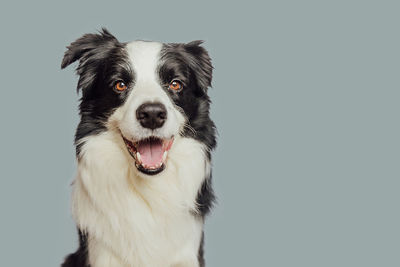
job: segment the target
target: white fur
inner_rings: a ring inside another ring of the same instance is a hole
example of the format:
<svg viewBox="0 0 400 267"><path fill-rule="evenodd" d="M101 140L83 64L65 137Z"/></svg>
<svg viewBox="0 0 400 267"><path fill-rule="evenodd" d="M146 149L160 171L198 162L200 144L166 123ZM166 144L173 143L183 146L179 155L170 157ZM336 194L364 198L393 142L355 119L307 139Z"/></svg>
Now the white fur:
<svg viewBox="0 0 400 267"><path fill-rule="evenodd" d="M185 121L184 116L170 100L157 81L155 70L162 44L145 42L133 42L127 47L136 75L136 82L125 104L114 112L107 125L108 130L98 135L86 137L83 141L78 166L78 173L73 185L72 202L72 212L79 228L89 233L88 247L89 251L89 262L92 267L117 267L121 266L150 267L190 267L198 267L197 255L202 234L203 220L192 213L197 209L196 202L197 193L210 169L203 144L193 139L180 137L179 133ZM121 131L126 138L138 140L151 134L166 138L175 136L175 140L168 154L165 169L160 173L151 177L140 173L134 165L134 161L128 152L121 136ZM164 126L156 131L152 132L142 128L135 119L136 107L147 101L161 101L168 109L168 119Z"/></svg>

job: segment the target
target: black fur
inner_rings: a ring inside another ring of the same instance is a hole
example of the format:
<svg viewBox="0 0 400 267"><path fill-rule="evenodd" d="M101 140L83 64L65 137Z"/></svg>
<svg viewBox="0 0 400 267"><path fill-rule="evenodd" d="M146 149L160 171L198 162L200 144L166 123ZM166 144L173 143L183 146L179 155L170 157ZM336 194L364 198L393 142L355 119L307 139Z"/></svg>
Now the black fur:
<svg viewBox="0 0 400 267"><path fill-rule="evenodd" d="M116 81L123 80L128 86L134 82L134 74L128 61L126 53L124 49L125 44L121 43L104 28L100 34L86 34L71 44L65 54L61 66L63 68L76 61L79 60L77 71L79 78L77 90L82 90L82 94L80 106L80 111L81 119L76 132L75 141L78 158L79 156L81 144L80 140L86 136L98 134L106 130L104 124L115 109L122 105L128 94L129 90L119 93L112 89Z"/></svg>
<svg viewBox="0 0 400 267"><path fill-rule="evenodd" d="M203 231L200 243L197 257L199 262L199 266L202 267L206 266L205 265L204 252L204 233Z"/></svg>
<svg viewBox="0 0 400 267"><path fill-rule="evenodd" d="M195 41L188 44L166 44L162 52L162 59L165 63L160 66L159 70L161 82L167 85L172 79L176 78L182 81L184 85L184 89L178 92L167 91L177 106L181 107L188 119L188 127L185 129L184 136L193 138L203 143L207 146L207 152L210 157L209 152L216 147L216 134L215 125L209 116L210 100L207 94L207 88L211 86L212 76L212 69L211 60L206 50L200 46L201 41Z"/></svg>
<svg viewBox="0 0 400 267"><path fill-rule="evenodd" d="M76 61L80 61L76 70L79 77L77 90L82 92L80 103L80 113L81 119L76 132L75 138L76 152L79 160L83 137L95 135L107 130L105 123L114 110L123 104L135 82L135 74L132 67L127 59L126 43L121 43L105 29L97 34L86 34L68 46L61 64L62 69ZM160 65L158 71L160 81L173 102L181 108L188 120L187 125L182 135L186 137L193 138L205 144L207 157L211 160L211 151L216 147L216 131L214 123L209 116L210 100L207 94L207 89L211 86L212 76L212 67L211 60L207 52L201 45L202 41L195 41L187 44L165 44L162 50ZM197 197L198 210L195 215L203 217L207 215L213 205L215 198L211 185L211 174L203 183ZM88 236L79 231L80 241L80 246L78 250L66 258L63 267L90 267L87 263L87 242ZM178 79L184 84L184 89L175 93L168 89L168 84L174 79ZM113 89L116 81L122 81L128 85L128 89L121 93ZM199 265L204 267L203 236L198 253Z"/></svg>
<svg viewBox="0 0 400 267"><path fill-rule="evenodd" d="M64 262L61 266L62 267L90 267L88 263L87 262L87 252L88 254L87 247L87 235L83 233L79 230L79 246L78 250L74 253L67 256Z"/></svg>

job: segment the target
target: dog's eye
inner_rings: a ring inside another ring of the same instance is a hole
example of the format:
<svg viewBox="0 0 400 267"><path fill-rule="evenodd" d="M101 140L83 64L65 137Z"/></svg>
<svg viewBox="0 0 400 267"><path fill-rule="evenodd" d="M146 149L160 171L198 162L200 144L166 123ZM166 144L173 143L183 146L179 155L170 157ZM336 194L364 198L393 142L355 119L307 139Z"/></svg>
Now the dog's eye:
<svg viewBox="0 0 400 267"><path fill-rule="evenodd" d="M169 89L177 91L182 89L183 87L182 83L180 81L174 80L169 84Z"/></svg>
<svg viewBox="0 0 400 267"><path fill-rule="evenodd" d="M114 88L118 91L123 91L127 89L127 85L122 81L118 81L114 86Z"/></svg>

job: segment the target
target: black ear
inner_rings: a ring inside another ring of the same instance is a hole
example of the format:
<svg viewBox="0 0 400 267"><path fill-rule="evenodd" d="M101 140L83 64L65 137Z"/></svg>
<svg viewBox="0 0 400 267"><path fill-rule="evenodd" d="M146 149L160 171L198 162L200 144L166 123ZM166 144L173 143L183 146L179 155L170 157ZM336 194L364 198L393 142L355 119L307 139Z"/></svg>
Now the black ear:
<svg viewBox="0 0 400 267"><path fill-rule="evenodd" d="M191 56L190 64L196 75L199 87L206 91L207 91L207 88L211 86L212 78L212 72L213 68L210 57L206 49L200 45L204 42L197 39L197 41L193 41L189 43L185 44L185 48L186 52L190 54Z"/></svg>
<svg viewBox="0 0 400 267"><path fill-rule="evenodd" d="M97 34L86 34L69 45L62 61L61 67L62 69L79 59L79 64L76 70L79 77L80 75L78 83L77 90L81 89L85 90L93 85L97 77L98 71L102 66L102 62L110 53L114 48L123 46L115 37L104 28Z"/></svg>
<svg viewBox="0 0 400 267"><path fill-rule="evenodd" d="M63 69L72 63L80 59L89 53L93 54L94 50L99 49L97 48L102 47L108 43L118 43L118 40L106 29L102 27L102 31L97 34L86 34L81 37L72 43L67 47L67 51L65 53L61 64L61 68Z"/></svg>

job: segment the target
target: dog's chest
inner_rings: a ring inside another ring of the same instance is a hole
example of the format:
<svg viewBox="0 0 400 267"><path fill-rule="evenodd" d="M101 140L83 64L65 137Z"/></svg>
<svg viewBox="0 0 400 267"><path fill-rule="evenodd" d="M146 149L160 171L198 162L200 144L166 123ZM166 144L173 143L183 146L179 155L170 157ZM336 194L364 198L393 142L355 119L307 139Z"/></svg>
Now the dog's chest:
<svg viewBox="0 0 400 267"><path fill-rule="evenodd" d="M160 177L148 180L135 176L131 168L127 168L127 159L111 134L104 134L87 141L83 150L84 155L78 165L78 176L74 183L73 198L73 211L74 217L80 229L88 232L89 238L89 259L93 267L100 266L167 266L175 264L187 264L183 266L197 266L197 254L201 237L203 224L202 219L192 214L196 207L196 196L208 169L202 146L197 142L191 139L176 140L173 150L170 151L167 168Z"/></svg>
<svg viewBox="0 0 400 267"><path fill-rule="evenodd" d="M103 266L146 266L150 267L165 266L187 266L197 266L197 254L201 238L202 230L202 222L189 215L179 214L175 214L175 217L152 213L151 218L141 219L134 216L136 220L121 227L119 231L115 228L99 229L103 234L89 239L88 245L89 249L89 261L92 267Z"/></svg>

